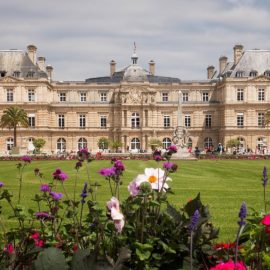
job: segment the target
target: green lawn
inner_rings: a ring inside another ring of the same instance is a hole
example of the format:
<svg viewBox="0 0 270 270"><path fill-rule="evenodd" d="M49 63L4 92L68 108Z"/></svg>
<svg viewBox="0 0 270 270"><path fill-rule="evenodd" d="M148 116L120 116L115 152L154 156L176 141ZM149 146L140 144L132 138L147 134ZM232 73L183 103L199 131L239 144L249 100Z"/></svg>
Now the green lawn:
<svg viewBox="0 0 270 270"><path fill-rule="evenodd" d="M181 206L187 201L196 196L199 191L203 202L209 205L213 223L220 228L220 240L224 241L229 240L233 240L237 229L237 222L239 209L242 202L245 201L248 207L252 207L258 210L263 209L263 191L261 183L261 178L263 166L268 166L270 169L270 161L266 160L217 160L202 160L200 161L177 161L179 168L177 173L171 175L173 181L170 184L175 194L170 196L169 199L174 205ZM33 172L35 168L39 168L44 175L45 183L52 179L51 175L56 168L60 168L68 174L70 178L64 183L68 191L72 195L76 172L74 168L76 161L35 161L28 165L25 169L23 184L22 203L28 207L36 205L31 199L39 189L40 182ZM127 169L124 174L121 196L123 198L128 195L127 188L128 183L138 174L143 173L144 167L155 167L157 162L151 161L123 161ZM4 182L6 187L17 197L18 191L18 184L16 162L1 161L0 164L0 181ZM97 181L102 185L99 190L98 195L98 200L104 204L110 198L109 189L105 180L97 173L101 168L111 166L109 161L95 161L90 164L90 176L93 181ZM87 179L86 169L83 167L80 172L77 193L79 197L83 184ZM9 210L3 202L0 202L3 207L3 214L6 218ZM62 192L61 184L57 189ZM270 192L268 191L267 197L269 198Z"/></svg>

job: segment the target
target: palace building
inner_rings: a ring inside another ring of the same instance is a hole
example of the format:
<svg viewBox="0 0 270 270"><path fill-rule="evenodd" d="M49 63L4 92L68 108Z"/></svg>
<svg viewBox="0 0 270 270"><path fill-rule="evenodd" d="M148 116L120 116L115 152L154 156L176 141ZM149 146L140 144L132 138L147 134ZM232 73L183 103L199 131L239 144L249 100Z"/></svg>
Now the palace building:
<svg viewBox="0 0 270 270"><path fill-rule="evenodd" d="M132 55L130 65L118 71L116 62L112 60L108 68L108 72L105 76L94 78L88 78L84 81L55 81L53 77L53 66L46 66L44 57L37 57L37 48L33 45L29 45L26 52L19 50L0 50L0 117L6 107L15 106L22 108L27 112L29 120L29 128L18 128L18 144L24 152L33 151L33 138L44 138L46 143L42 151L51 154L74 151L86 146L94 152L99 151L98 142L100 138L105 137L113 141L122 141L121 151L150 151L150 140L155 139L161 140L164 149L171 144L174 131L177 126L178 92L182 91L182 124L188 131L188 144L193 147L198 146L200 150L210 146L216 147L221 142L224 146L229 139L240 139L242 149L257 149L267 148L270 143L269 128L264 125L264 115L270 108L270 51L257 49L245 51L242 45L235 45L233 49L233 58L230 62L226 56L220 57L218 70L212 66L208 66L205 80L187 80L155 75L155 62L151 60L147 69L142 68L139 64L138 57L135 51ZM5 128L0 130L0 154L5 154L13 147L13 131Z"/></svg>

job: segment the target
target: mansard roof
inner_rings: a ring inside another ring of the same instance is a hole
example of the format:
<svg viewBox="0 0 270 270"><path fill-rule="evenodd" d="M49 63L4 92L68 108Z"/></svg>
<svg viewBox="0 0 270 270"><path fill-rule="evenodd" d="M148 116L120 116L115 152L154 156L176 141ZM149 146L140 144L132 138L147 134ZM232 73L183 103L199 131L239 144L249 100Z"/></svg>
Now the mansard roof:
<svg viewBox="0 0 270 270"><path fill-rule="evenodd" d="M17 77L21 77L25 78L29 77L34 78L47 78L47 74L39 69L38 66L34 65L32 61L30 59L27 54L20 50L1 50L0 53L0 68L1 76L14 76L15 73L17 73Z"/></svg>

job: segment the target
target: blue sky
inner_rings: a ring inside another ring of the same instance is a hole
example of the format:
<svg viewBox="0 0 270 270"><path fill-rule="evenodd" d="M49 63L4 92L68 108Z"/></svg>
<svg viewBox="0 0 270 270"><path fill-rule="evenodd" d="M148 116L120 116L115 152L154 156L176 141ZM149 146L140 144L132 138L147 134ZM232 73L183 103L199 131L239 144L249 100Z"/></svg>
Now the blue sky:
<svg viewBox="0 0 270 270"><path fill-rule="evenodd" d="M26 50L27 45L34 44L38 47L38 56L46 56L46 63L54 66L54 80L84 80L90 77L105 76L109 74L109 63L113 58L117 63L117 70L129 65L134 41L136 42L140 65L148 70L148 63L152 58L156 63L156 75L177 77L184 80L193 79L206 79L206 67L211 64L218 68L218 58L222 55L226 55L232 61L233 45L238 44L243 44L245 49L270 49L269 35L270 31L270 1L264 0L138 0L48 0L44 1L36 0L12 0L8 1L1 1L0 6L1 38L0 49L19 49Z"/></svg>

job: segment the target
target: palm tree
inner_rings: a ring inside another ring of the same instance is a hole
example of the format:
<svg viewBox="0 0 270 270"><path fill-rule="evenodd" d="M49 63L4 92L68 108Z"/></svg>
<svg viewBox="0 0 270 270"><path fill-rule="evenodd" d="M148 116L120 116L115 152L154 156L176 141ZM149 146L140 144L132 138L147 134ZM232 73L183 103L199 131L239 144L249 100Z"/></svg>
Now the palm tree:
<svg viewBox="0 0 270 270"><path fill-rule="evenodd" d="M5 127L12 128L13 130L14 147L18 146L17 145L17 128L20 124L23 127L29 127L28 118L26 111L18 107L14 106L15 107L10 107L5 110L4 111L0 121L0 127L5 128Z"/></svg>

